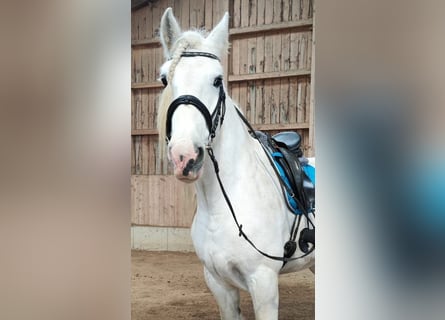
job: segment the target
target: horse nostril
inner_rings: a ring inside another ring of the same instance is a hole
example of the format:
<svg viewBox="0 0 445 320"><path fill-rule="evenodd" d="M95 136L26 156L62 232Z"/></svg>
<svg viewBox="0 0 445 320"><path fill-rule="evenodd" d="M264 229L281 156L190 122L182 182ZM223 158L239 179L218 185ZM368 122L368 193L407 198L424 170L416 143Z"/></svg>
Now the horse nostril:
<svg viewBox="0 0 445 320"><path fill-rule="evenodd" d="M198 155L196 160L198 163L202 161L204 156L204 149L202 147L198 147Z"/></svg>

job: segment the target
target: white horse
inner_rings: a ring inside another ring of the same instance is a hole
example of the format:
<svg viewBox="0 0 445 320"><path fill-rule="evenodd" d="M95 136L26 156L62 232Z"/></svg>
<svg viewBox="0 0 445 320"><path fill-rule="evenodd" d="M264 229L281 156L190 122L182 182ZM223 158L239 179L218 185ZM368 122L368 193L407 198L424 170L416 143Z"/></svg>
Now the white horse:
<svg viewBox="0 0 445 320"><path fill-rule="evenodd" d="M191 230L192 239L197 255L204 265L205 279L219 306L221 319L242 319L239 303L239 288L248 291L252 298L256 319L278 319L278 274L313 268L316 256L312 250L306 256L298 247L292 257L300 257L283 265L283 261L271 259L259 253L240 233L244 234L261 251L274 256L283 257L283 246L288 239L295 215L290 212L284 200L280 183L263 149L257 140L252 137L238 114L238 108L229 96L221 97L226 91L222 82L223 68L218 60L228 51L228 12L206 37L202 31L190 31L182 32L169 7L162 16L160 34L166 60L161 69L161 78L166 86L162 94L158 116L158 125L161 145L167 140L168 159L173 163L175 177L184 182L195 182L198 204ZM206 150L210 150L219 165L219 177L215 171L215 166ZM230 202L241 229L237 227L228 204ZM218 176L227 194L228 202L222 192ZM306 224L303 216L302 226Z"/></svg>

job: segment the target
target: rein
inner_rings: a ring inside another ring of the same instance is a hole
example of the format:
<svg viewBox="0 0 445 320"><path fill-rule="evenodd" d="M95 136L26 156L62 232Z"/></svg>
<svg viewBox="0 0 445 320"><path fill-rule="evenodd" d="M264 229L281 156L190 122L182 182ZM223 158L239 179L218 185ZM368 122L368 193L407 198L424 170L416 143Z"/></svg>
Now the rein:
<svg viewBox="0 0 445 320"><path fill-rule="evenodd" d="M270 259L283 262L283 267L286 262L300 259L305 257L314 251L315 244L309 251L298 257L293 258L284 256L276 256L268 254L259 249L248 237L243 230L243 225L239 223L232 205L219 175L219 166L214 154L211 144L216 135L216 130L219 124L222 125L224 118L226 108L225 101L226 97L222 82L219 86L219 97L214 111L210 114L206 106L196 97L192 95L181 95L170 103L167 113L166 134L167 143L171 137L171 132L172 118L174 113L180 105L192 105L201 113L205 120L209 133L209 142L206 148L209 156L213 164L215 173L221 190L237 227L239 232L239 237L243 237L258 253ZM199 56L219 60L218 56L205 52L193 52L183 52L180 57L194 57ZM255 131L248 121L237 108L235 108L239 116L248 128L252 136L259 141L263 149L267 153L262 144ZM303 206L302 207L305 215L310 222L308 215ZM295 240L295 233L293 237L291 229L291 237ZM272 163L272 167L276 170L275 166ZM299 229L297 225L295 232ZM290 241L285 244L285 248ZM301 223L299 219L298 224Z"/></svg>

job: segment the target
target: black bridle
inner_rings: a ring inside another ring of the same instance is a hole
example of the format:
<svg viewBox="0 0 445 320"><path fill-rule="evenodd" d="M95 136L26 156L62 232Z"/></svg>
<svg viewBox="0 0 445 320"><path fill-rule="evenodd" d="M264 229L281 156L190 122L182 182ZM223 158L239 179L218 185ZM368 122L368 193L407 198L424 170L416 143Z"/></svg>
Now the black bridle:
<svg viewBox="0 0 445 320"><path fill-rule="evenodd" d="M167 111L166 128L166 137L169 141L171 137L171 126L173 114L180 105L191 105L197 108L197 110L201 113L205 120L207 128L209 132L209 141L212 141L215 136L218 125L223 123L225 112L225 101L226 97L222 81L218 84L219 92L219 97L214 111L210 114L207 107L202 103L200 99L192 95L182 95L171 102ZM180 57L195 57L199 56L219 60L217 56L213 54L205 52L195 52L183 52Z"/></svg>
<svg viewBox="0 0 445 320"><path fill-rule="evenodd" d="M239 237L243 237L258 253L270 259L283 262L283 267L286 262L300 259L305 257L314 251L315 245L309 251L298 257L274 256L266 253L261 250L248 238L243 229L243 225L239 223L230 200L221 181L219 173L219 166L214 154L211 143L216 134L218 124L222 125L226 109L225 102L226 95L221 81L219 85L219 97L214 111L210 114L206 106L196 97L192 95L182 95L177 98L170 104L167 112L166 127L166 138L168 143L171 137L171 125L173 114L180 105L191 105L197 108L204 118L209 132L209 141L206 147L210 158L213 164L216 176L222 192L239 232ZM217 56L213 54L205 52L183 52L180 57L194 57L199 56L219 60ZM249 129L252 136L258 140L266 153L267 152L256 134L254 129L238 109L236 109L239 116ZM272 167L277 170L271 162ZM295 232L299 229L297 225ZM305 215L308 218L307 212Z"/></svg>

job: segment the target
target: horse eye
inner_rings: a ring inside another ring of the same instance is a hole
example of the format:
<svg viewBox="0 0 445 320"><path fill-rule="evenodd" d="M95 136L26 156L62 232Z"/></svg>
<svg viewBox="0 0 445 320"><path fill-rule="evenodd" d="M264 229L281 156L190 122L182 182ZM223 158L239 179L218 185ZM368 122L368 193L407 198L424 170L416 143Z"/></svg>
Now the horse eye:
<svg viewBox="0 0 445 320"><path fill-rule="evenodd" d="M213 85L218 88L219 87L222 85L222 76L217 76L214 80L214 81Z"/></svg>
<svg viewBox="0 0 445 320"><path fill-rule="evenodd" d="M161 75L161 80L165 88L168 84L168 82L166 76L167 75Z"/></svg>

